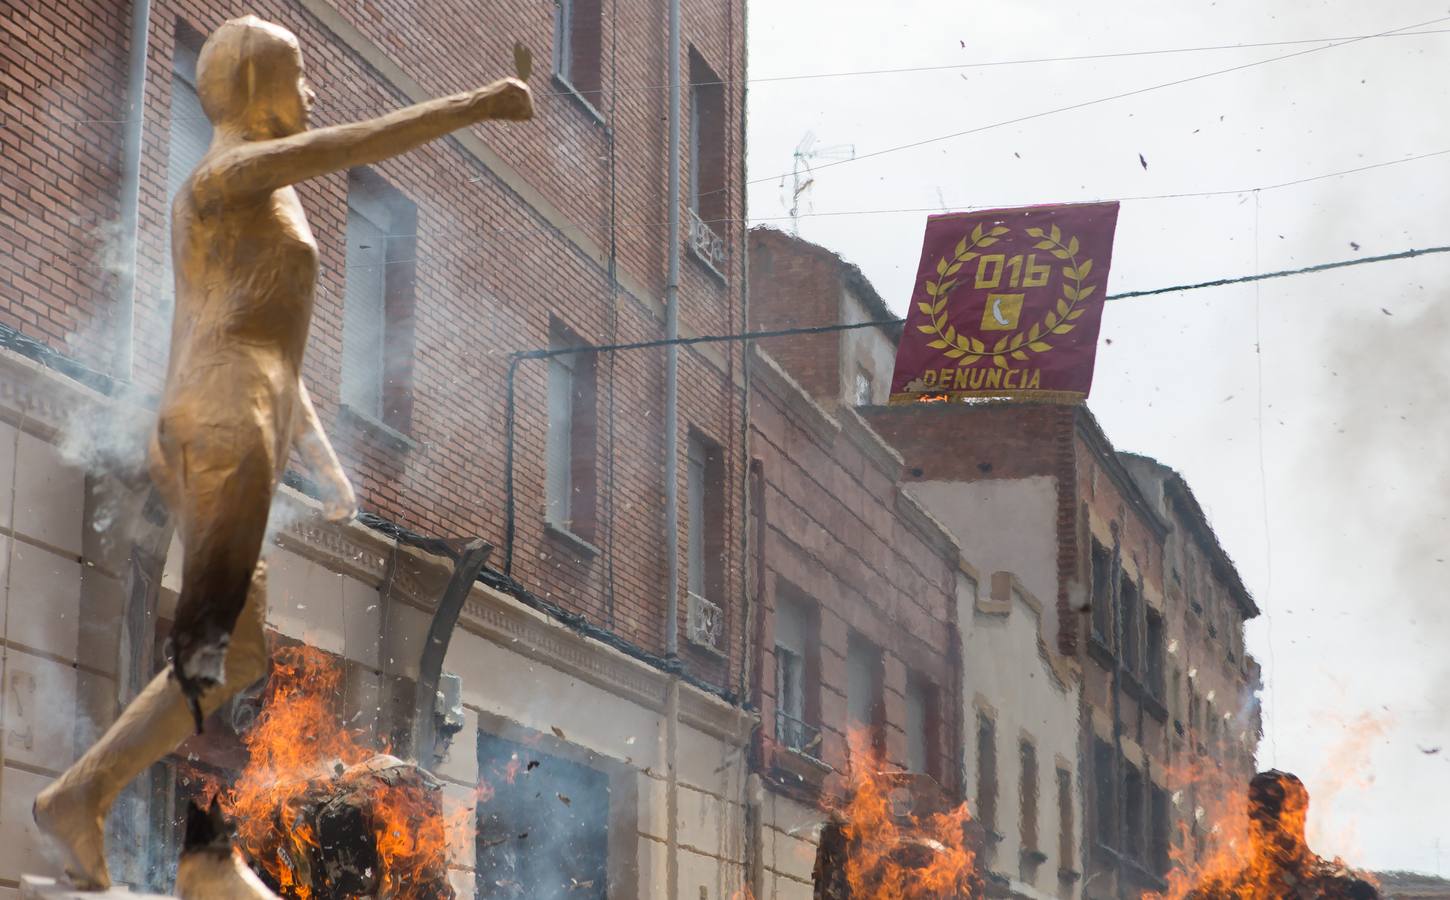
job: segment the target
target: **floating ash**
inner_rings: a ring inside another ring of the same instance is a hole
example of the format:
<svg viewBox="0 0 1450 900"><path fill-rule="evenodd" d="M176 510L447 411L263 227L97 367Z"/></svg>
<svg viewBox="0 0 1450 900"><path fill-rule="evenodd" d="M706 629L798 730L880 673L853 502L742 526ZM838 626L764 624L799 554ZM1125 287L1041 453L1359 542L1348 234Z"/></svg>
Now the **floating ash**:
<svg viewBox="0 0 1450 900"><path fill-rule="evenodd" d="M1372 883L1337 860L1330 861L1318 856L1310 848L1304 834L1309 802L1308 790L1296 776L1276 769L1257 774L1250 782L1246 815L1246 840L1237 859L1230 865L1220 864L1187 889L1169 890L1169 900L1294 900L1378 900L1380 894Z"/></svg>
<svg viewBox="0 0 1450 900"><path fill-rule="evenodd" d="M447 882L448 836L453 828L464 827L473 810L464 808L452 820L444 814L441 784L416 766L366 747L339 723L335 705L341 694L342 667L325 652L304 645L278 649L255 723L242 739L250 759L232 787L220 792L223 807L235 824L237 843L254 869L277 894L288 900L350 900L452 900L454 894Z"/></svg>

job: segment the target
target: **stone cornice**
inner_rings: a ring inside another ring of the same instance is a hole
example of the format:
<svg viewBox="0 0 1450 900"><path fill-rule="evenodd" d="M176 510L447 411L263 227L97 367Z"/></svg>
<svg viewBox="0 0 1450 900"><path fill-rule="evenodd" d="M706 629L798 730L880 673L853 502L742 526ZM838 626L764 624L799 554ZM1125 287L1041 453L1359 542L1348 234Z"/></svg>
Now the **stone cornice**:
<svg viewBox="0 0 1450 900"><path fill-rule="evenodd" d="M842 433L876 465L878 469L895 481L899 479L905 460L898 451L884 440L853 408L842 404L838 409L838 418Z"/></svg>
<svg viewBox="0 0 1450 900"><path fill-rule="evenodd" d="M464 604L458 627L657 712L664 711L670 675L585 636L501 592L476 583ZM409 547L399 547L393 539L358 524L334 525L321 520L317 502L284 485L279 491L279 499L294 510L276 536L276 544L335 571L342 571L377 587L390 577L401 601L430 612L437 602L427 585L446 581L449 564ZM753 728L755 716L682 682L680 720L714 736L743 744ZM396 557L407 557L408 565L389 564Z"/></svg>
<svg viewBox="0 0 1450 900"><path fill-rule="evenodd" d="M751 351L756 355L751 371L753 382L769 391L782 402L787 409L797 415L792 422L800 425L818 439L827 444L833 443L840 433L841 425L828 411L814 400L806 389L792 378L777 361L757 345L752 345Z"/></svg>

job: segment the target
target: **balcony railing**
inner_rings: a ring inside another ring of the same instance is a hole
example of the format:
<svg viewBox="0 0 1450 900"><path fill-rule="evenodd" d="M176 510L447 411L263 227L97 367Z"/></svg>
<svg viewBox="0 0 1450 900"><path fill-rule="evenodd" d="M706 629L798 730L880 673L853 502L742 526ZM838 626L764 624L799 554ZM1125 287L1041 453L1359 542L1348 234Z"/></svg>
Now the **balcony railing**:
<svg viewBox="0 0 1450 900"><path fill-rule="evenodd" d="M819 758L821 737L819 728L782 711L776 711L776 738L780 744L790 749L815 758Z"/></svg>
<svg viewBox="0 0 1450 900"><path fill-rule="evenodd" d="M708 224L702 220L695 209L687 209L689 247L697 256L723 278L728 264L728 253L724 239Z"/></svg>

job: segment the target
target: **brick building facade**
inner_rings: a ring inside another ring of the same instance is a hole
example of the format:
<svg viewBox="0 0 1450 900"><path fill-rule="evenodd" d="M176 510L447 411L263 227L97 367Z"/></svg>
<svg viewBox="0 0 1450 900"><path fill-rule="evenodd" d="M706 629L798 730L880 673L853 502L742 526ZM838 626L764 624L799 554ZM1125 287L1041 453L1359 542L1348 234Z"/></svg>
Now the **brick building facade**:
<svg viewBox="0 0 1450 900"><path fill-rule="evenodd" d="M533 51L537 117L530 123L469 128L405 156L297 186L320 247L320 276L304 377L366 511L413 534L481 537L495 545L491 571L468 598L445 667L461 677L467 724L442 771L460 801L489 778L488 761L526 744L574 775L578 823L600 850L589 880L599 896L728 896L741 886L744 758L751 719L738 700L746 672L739 535L743 481L741 349L726 343L679 352L679 578L718 610L704 632L686 628L683 590L678 663L663 658L669 645L664 554L664 351L572 355L518 365L512 582L498 573L506 554L505 385L514 351L647 340L663 336L667 273L667 5L654 2L477 5L319 0L152 0L141 86L128 81L132 4L69 0L8 5L0 14L0 316L8 345L52 366L4 355L3 436L18 481L58 493L21 497L10 521L17 568L36 557L36 590L6 595L47 622L38 633L7 625L5 681L51 697L45 752L5 753L0 810L10 856L0 862L0 896L12 891L22 870L45 869L27 813L35 790L69 762L128 696L124 664L166 630L179 551L174 547L145 633L126 633L125 560L93 540L106 529L96 454L76 453L77 433L122 445L116 423L144 422L165 370L170 313L169 200L210 139L196 94L196 55L204 36L227 18L253 12L297 33L317 96L314 126L352 121L512 75L515 42ZM361 722L381 739L392 732L390 697L406 695L446 567L371 527L326 527L305 495L284 490L271 559L271 629L330 651L348 670L339 721ZM683 141L679 318L681 335L738 331L743 323L743 2L685 2L682 9ZM171 852L166 809L181 783L168 768L130 817L161 858ZM468 895L481 856L464 847L454 854L455 879ZM187 750L221 769L234 759L221 741ZM140 119L141 153L133 172L122 153L129 123ZM119 878L164 883L131 860L117 861ZM118 224L131 190L140 198L135 231ZM85 726L72 734L69 711L81 707ZM31 526L23 509L62 524ZM126 289L133 242L135 291Z"/></svg>
<svg viewBox="0 0 1450 900"><path fill-rule="evenodd" d="M1243 622L1257 611L1182 477L1151 459L1116 452L1086 407L980 404L884 408L865 411L872 426L903 453L909 475L935 503L928 505L975 554L998 554L1031 592L1054 600L1055 649L1082 672L1080 766L1084 774L1081 888L1085 897L1135 896L1164 888L1170 866L1188 867L1208 850L1209 817L1199 811L1211 784L1243 786L1252 774L1258 741L1257 666L1243 649ZM1193 610L1186 594L1212 599L1212 613ZM1199 577L1192 589L1183 586L1190 561Z"/></svg>
<svg viewBox="0 0 1450 900"><path fill-rule="evenodd" d="M957 585L965 576L962 550L955 540L900 488L901 459L854 410L877 385L886 388L898 328L888 327L766 340L752 352L750 406L752 469L752 583L761 617L756 698L761 720L754 757L765 789L761 886L766 897L808 897L821 810L844 801L842 775L852 766L928 774L952 796L958 795L961 663L956 627ZM750 236L751 326L755 330L890 319L884 303L857 269L824 249L774 231L755 229Z"/></svg>

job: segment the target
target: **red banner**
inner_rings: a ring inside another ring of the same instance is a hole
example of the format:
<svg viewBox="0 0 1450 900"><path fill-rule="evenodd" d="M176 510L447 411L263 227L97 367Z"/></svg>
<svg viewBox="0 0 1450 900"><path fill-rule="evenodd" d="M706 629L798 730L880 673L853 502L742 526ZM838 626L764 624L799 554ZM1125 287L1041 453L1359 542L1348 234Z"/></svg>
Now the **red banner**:
<svg viewBox="0 0 1450 900"><path fill-rule="evenodd" d="M1057 205L932 216L928 218L920 266L897 357L890 402L903 403L925 399L998 398L1077 403L1089 394L1118 209L1117 202L1095 204Z"/></svg>

